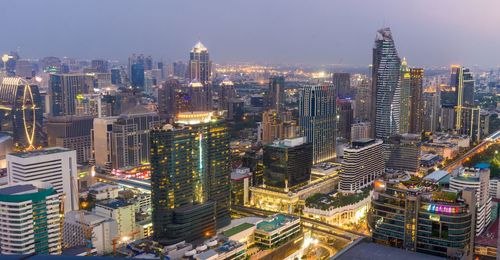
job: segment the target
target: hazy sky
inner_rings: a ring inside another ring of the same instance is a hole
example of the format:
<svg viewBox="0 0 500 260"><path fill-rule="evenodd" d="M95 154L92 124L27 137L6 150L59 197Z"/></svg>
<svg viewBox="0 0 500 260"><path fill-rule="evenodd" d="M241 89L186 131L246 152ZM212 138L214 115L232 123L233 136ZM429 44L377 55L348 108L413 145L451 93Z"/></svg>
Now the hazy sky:
<svg viewBox="0 0 500 260"><path fill-rule="evenodd" d="M187 58L188 52L199 39L208 47L215 62L255 62L321 64L341 64L363 65L371 63L371 50L376 30L383 26L391 26L400 56L407 57L409 64L422 66L460 63L469 66L495 67L500 65L500 0L342 0L181 0L0 0L2 32L0 39L0 53L19 48L22 57L65 56L79 58L91 58L100 57L125 61L130 53L144 53L169 61Z"/></svg>

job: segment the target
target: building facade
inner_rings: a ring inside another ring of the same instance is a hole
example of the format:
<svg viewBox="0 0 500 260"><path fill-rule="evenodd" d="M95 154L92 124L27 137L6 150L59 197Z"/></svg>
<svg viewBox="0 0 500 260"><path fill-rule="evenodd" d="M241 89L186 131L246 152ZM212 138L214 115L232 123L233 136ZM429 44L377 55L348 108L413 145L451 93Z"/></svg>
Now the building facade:
<svg viewBox="0 0 500 260"><path fill-rule="evenodd" d="M208 50L200 41L191 49L190 56L188 66L188 76L187 78L191 81L195 79L205 86L211 85L212 81L212 63L210 59Z"/></svg>
<svg viewBox="0 0 500 260"><path fill-rule="evenodd" d="M285 86L285 78L282 76L274 76L276 77L271 77L269 80L269 90L267 102L268 109L272 109L278 112L284 111L285 105L285 96L284 92Z"/></svg>
<svg viewBox="0 0 500 260"><path fill-rule="evenodd" d="M84 94L89 94L93 92L94 84L94 79L91 75L81 74L51 74L49 81L49 92L51 100L50 107L51 115L55 116L74 115L76 114L76 105L77 99L81 97Z"/></svg>
<svg viewBox="0 0 500 260"><path fill-rule="evenodd" d="M46 125L47 129L48 143L48 147L62 147L77 151L76 152L77 156L77 163L81 164L88 162L92 159L91 146L92 141L91 134L93 126L93 116L61 116L59 117L50 117Z"/></svg>

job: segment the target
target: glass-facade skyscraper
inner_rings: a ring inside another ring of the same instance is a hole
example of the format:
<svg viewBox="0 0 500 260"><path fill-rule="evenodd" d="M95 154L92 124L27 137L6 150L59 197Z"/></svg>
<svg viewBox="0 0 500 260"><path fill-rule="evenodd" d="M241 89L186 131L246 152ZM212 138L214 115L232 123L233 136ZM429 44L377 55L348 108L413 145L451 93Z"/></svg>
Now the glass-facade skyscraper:
<svg viewBox="0 0 500 260"><path fill-rule="evenodd" d="M160 128L156 128L151 131L151 169L152 205L153 209L152 218L155 239L166 244L176 243L185 240L190 241L204 237L210 237L215 235L216 228L222 227L230 223L229 206L229 179L231 170L229 163L229 133L224 121L212 117L212 112L196 112L192 113L180 113L175 126L168 124Z"/></svg>
<svg viewBox="0 0 500 260"><path fill-rule="evenodd" d="M394 134L399 133L400 123L400 101L401 97L400 78L400 71L401 61L399 57L395 46L390 28L384 28L378 30L373 50L372 83L372 114L372 123L374 122L375 137L385 139Z"/></svg>
<svg viewBox="0 0 500 260"><path fill-rule="evenodd" d="M188 77L190 81L196 79L205 86L211 84L211 73L212 63L210 59L208 49L199 41L192 49L190 53L190 57L188 67Z"/></svg>
<svg viewBox="0 0 500 260"><path fill-rule="evenodd" d="M334 159L336 154L335 148L336 144L336 92L333 84L323 83L323 84L303 86L299 91L299 124L302 135L306 137L308 143L312 143L313 147L313 164Z"/></svg>
<svg viewBox="0 0 500 260"><path fill-rule="evenodd" d="M283 111L284 109L284 96L285 78L282 76L277 76L275 77L271 77L269 80L269 91L267 100L268 104L267 103L268 109L273 109L278 112L278 113Z"/></svg>

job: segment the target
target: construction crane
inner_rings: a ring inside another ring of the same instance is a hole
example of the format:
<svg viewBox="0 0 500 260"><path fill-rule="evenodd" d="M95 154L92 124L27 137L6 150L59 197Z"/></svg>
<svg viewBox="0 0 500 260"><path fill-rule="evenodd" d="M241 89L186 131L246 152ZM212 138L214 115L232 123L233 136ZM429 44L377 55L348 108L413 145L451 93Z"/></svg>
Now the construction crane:
<svg viewBox="0 0 500 260"><path fill-rule="evenodd" d="M133 240L134 236L140 233L139 229L134 231L126 234L122 234L121 236L116 237L112 239L113 249L113 255L116 256L116 247L118 243L118 240L120 240L123 242L130 240Z"/></svg>

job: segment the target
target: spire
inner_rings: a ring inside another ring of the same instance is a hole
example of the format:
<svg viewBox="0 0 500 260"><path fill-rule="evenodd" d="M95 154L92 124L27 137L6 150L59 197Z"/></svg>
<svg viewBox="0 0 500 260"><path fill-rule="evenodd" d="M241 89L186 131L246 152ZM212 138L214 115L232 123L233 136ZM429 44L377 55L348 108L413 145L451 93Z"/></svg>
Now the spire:
<svg viewBox="0 0 500 260"><path fill-rule="evenodd" d="M193 46L192 52L196 52L198 53L204 51L208 51L208 49L200 42L202 41L198 41L194 47Z"/></svg>

